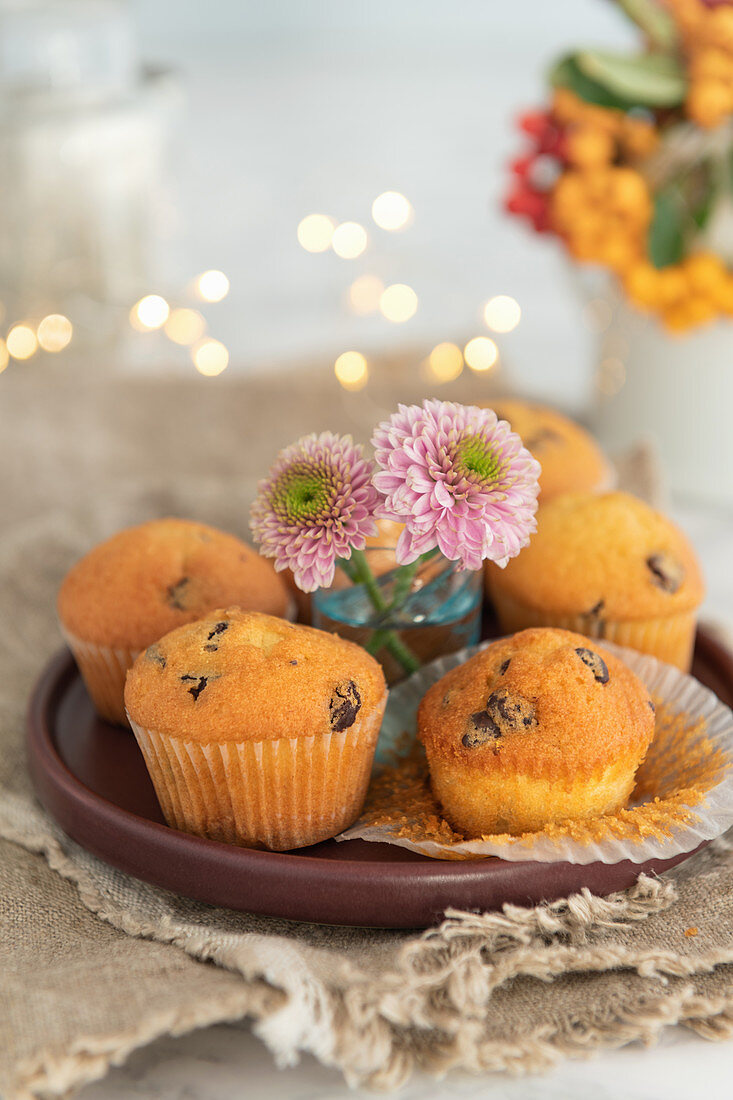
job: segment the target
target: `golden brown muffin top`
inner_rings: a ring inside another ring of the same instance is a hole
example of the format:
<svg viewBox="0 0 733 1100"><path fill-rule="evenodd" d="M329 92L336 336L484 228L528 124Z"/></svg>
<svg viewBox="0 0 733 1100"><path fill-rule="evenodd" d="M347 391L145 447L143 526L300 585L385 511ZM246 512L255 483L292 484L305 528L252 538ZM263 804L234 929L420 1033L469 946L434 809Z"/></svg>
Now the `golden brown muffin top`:
<svg viewBox="0 0 733 1100"><path fill-rule="evenodd" d="M367 715L372 715L387 697L383 669L363 648L332 634L262 614L233 608L213 612L205 618L171 632L139 656L127 677L124 700L130 717L138 725L187 740L212 741L266 740L340 732Z"/></svg>
<svg viewBox="0 0 733 1100"><path fill-rule="evenodd" d="M500 419L506 420L522 440L524 445L541 464L540 485L540 498L544 503L560 493L582 490L597 491L611 486L612 471L609 464L591 435L575 422L551 408L515 399L499 399L492 407Z"/></svg>
<svg viewBox="0 0 733 1100"><path fill-rule="evenodd" d="M418 712L418 735L434 754L443 754L472 768L499 770L555 780L590 775L627 756L638 765L654 734L654 708L646 686L624 663L582 635L553 628L533 628L494 643L433 685L422 699Z"/></svg>
<svg viewBox="0 0 733 1100"><path fill-rule="evenodd" d="M73 566L59 589L58 610L62 625L73 635L101 645L143 648L177 627L197 619L214 608L236 604L244 608L284 616L290 603L287 590L271 564L238 538L210 526L183 519L171 518L151 521L122 531L99 545Z"/></svg>
<svg viewBox="0 0 733 1100"><path fill-rule="evenodd" d="M630 620L664 616L692 610L701 603L705 590L695 552L682 532L663 515L628 493L615 492L603 494L566 494L540 506L537 516L538 528L527 547L502 570L494 567L487 572L490 588L505 593L539 611L563 614L588 614L595 622L606 618Z"/></svg>

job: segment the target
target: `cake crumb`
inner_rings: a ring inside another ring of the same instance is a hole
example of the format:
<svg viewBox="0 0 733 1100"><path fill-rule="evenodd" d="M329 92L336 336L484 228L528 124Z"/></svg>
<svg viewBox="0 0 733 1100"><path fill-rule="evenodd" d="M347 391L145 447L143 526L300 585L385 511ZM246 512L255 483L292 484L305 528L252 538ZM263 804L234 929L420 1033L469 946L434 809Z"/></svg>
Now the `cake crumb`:
<svg viewBox="0 0 733 1100"><path fill-rule="evenodd" d="M519 839L530 844L539 839L569 840L588 845L614 839L640 844L649 839L666 840L699 818L693 808L704 802L706 793L720 781L721 773L731 765L727 754L707 738L705 720L674 711L656 698L655 735L647 757L638 770L630 804L616 812L585 820L569 820L545 826L544 830L516 837L505 834L470 839L455 831L445 819L431 789L427 761L422 746L405 733L401 746L402 753L411 744L407 754L383 767L370 785L364 810L356 827L370 831L370 839L396 843L405 842L438 859L482 859L481 854L455 849L468 839L489 841L493 844L510 843ZM684 935L697 935L697 929L688 929Z"/></svg>
<svg viewBox="0 0 733 1100"><path fill-rule="evenodd" d="M686 937L693 937L697 936L698 932L698 927L690 927L686 929L684 933Z"/></svg>

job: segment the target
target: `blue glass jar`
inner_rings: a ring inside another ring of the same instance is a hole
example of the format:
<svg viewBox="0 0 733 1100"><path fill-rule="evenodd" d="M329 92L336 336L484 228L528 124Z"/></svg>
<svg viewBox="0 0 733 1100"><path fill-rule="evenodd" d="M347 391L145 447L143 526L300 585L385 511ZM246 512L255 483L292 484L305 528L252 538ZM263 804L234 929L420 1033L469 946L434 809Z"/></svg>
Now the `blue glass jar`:
<svg viewBox="0 0 733 1100"><path fill-rule="evenodd" d="M393 550L372 546L364 552L368 562L372 562L373 584L350 582L314 592L312 608L314 626L336 633L363 646L383 664L388 683L394 683L435 658L477 643L480 635L483 572L458 571L457 565L438 554L418 563L414 568L395 568L379 573L379 568Z"/></svg>

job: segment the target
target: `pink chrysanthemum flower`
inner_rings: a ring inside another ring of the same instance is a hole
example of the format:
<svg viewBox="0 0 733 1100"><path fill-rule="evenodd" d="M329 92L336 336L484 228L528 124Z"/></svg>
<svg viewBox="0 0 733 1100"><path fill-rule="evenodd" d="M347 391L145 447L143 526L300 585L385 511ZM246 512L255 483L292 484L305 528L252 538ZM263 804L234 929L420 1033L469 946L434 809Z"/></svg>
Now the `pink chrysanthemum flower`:
<svg viewBox="0 0 733 1100"><path fill-rule="evenodd" d="M276 570L292 569L297 586L307 593L329 585L333 582L336 558L350 559L352 550L363 550L366 537L377 533L373 516L379 497L372 483L373 466L364 458L362 447L353 443L351 437L325 433L304 437L280 453L267 478L259 483L257 497L251 508L250 527L263 555L275 559Z"/></svg>
<svg viewBox="0 0 733 1100"><path fill-rule="evenodd" d="M406 524L395 551L399 564L408 564L436 546L446 558L459 562L461 568L478 570L484 558L503 566L525 546L536 527L539 464L523 446L519 436L491 410L428 399L420 406L398 406L398 412L377 427L372 440L379 469L373 478L376 488L387 498L377 514Z"/></svg>

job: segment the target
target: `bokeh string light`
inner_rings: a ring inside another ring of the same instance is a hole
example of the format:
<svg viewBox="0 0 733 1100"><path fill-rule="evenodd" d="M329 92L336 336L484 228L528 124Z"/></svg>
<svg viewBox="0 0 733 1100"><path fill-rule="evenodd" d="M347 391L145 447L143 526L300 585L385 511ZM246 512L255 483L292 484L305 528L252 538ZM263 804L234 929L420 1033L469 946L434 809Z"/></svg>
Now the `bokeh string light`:
<svg viewBox="0 0 733 1100"><path fill-rule="evenodd" d="M430 377L440 383L446 383L454 380L459 377L463 370L464 362L463 354L458 346L450 342L441 342L431 352L427 361Z"/></svg>
<svg viewBox="0 0 733 1100"><path fill-rule="evenodd" d="M379 307L381 312L385 318L395 323L403 323L412 318L418 309L418 296L412 288L404 284L394 284L387 287L380 296Z"/></svg>
<svg viewBox="0 0 733 1100"><path fill-rule="evenodd" d="M43 318L37 329L37 337L38 343L43 350L52 353L58 353L64 350L70 343L73 335L73 325L65 315L59 314L50 314Z"/></svg>
<svg viewBox="0 0 733 1100"><path fill-rule="evenodd" d="M199 275L196 281L196 292L201 299L209 303L218 303L226 297L230 289L230 283L228 278L221 270L208 270Z"/></svg>
<svg viewBox="0 0 733 1100"><path fill-rule="evenodd" d="M170 312L170 308L166 300L158 294L149 294L140 299L132 308L129 315L130 323L134 329L141 332L154 331L161 328L167 320Z"/></svg>
<svg viewBox="0 0 733 1100"><path fill-rule="evenodd" d="M484 308L484 319L489 329L497 333L506 334L514 330L520 322L521 316L521 309L518 302L514 298L507 295L499 295L489 299Z"/></svg>
<svg viewBox="0 0 733 1100"><path fill-rule="evenodd" d="M5 341L0 338L0 373L2 373L8 365L9 361L9 355Z"/></svg>
<svg viewBox="0 0 733 1100"><path fill-rule="evenodd" d="M346 259L354 259L361 255L367 247L368 239L366 231L361 225L355 222L343 222L334 230L331 244L334 252L340 257Z"/></svg>
<svg viewBox="0 0 733 1100"><path fill-rule="evenodd" d="M498 359L498 347L492 339L485 337L475 337L467 343L464 349L465 362L471 370L478 372L485 372L492 368Z"/></svg>
<svg viewBox="0 0 733 1100"><path fill-rule="evenodd" d="M335 222L329 217L322 214L311 214L302 219L297 228L297 237L300 244L306 251L313 253L321 253L327 251L331 246L335 228Z"/></svg>
<svg viewBox="0 0 733 1100"><path fill-rule="evenodd" d="M185 308L177 308L172 310L165 324L164 329L166 335L172 342L184 346L190 346L202 338L206 329L206 322L203 316L196 310Z"/></svg>
<svg viewBox="0 0 733 1100"><path fill-rule="evenodd" d="M216 339L208 338L196 344L192 350L192 359L198 372L207 377L215 377L222 373L226 368L229 362L229 352L225 345Z"/></svg>
<svg viewBox="0 0 733 1100"><path fill-rule="evenodd" d="M399 192L387 191L378 196L372 204L372 218L380 228L390 231L395 231L405 228L412 219L413 209L408 199Z"/></svg>
<svg viewBox="0 0 733 1100"><path fill-rule="evenodd" d="M368 273L357 278L351 285L348 292L348 302L351 309L357 315L364 316L376 312L379 308L380 299L384 289L384 284L380 278Z"/></svg>
<svg viewBox="0 0 733 1100"><path fill-rule="evenodd" d="M38 349L38 341L33 328L26 324L15 324L8 332L6 338L7 351L12 358L22 361L31 358Z"/></svg>
<svg viewBox="0 0 733 1100"><path fill-rule="evenodd" d="M334 363L334 372L340 384L346 389L354 391L361 390L368 382L368 364L364 355L357 351L351 350L340 354Z"/></svg>

